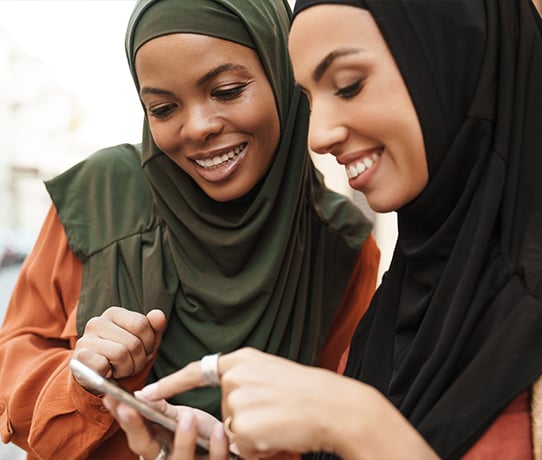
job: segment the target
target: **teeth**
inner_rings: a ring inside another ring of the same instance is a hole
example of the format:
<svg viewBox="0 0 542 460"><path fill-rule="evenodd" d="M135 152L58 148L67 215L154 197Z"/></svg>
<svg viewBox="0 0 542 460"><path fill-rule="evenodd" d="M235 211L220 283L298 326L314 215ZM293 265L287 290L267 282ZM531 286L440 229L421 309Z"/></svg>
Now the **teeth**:
<svg viewBox="0 0 542 460"><path fill-rule="evenodd" d="M363 162L367 169L368 169L374 164L373 160L367 157L363 159Z"/></svg>
<svg viewBox="0 0 542 460"><path fill-rule="evenodd" d="M349 179L352 179L363 173L372 167L378 159L379 157L378 153L374 153L369 157L367 156L360 160L347 166L346 169L347 175Z"/></svg>
<svg viewBox="0 0 542 460"><path fill-rule="evenodd" d="M349 178L356 177L358 174L357 170L355 166L349 166L347 169L347 174Z"/></svg>
<svg viewBox="0 0 542 460"><path fill-rule="evenodd" d="M200 167L207 168L213 168L218 166L232 159L236 156L243 151L247 144L245 143L227 153L210 158L202 160L194 160Z"/></svg>

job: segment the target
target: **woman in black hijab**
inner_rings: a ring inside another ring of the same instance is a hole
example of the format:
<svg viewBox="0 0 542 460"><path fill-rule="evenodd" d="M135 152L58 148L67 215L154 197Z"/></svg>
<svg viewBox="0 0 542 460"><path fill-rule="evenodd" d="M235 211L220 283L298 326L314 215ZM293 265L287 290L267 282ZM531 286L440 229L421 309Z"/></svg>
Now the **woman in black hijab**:
<svg viewBox="0 0 542 460"><path fill-rule="evenodd" d="M286 0L138 0L126 29L126 53L144 115L141 144L123 144L102 149L45 183L53 203L34 247L22 269L0 332L0 434L3 441L20 445L32 459L134 459L116 423L86 380L71 374L68 362L73 356L105 377L111 377L131 392L204 356L250 346L300 362L336 369L361 315L374 291L379 255L368 220L348 198L328 189L309 157L307 148L308 106L295 84L286 46L292 10ZM181 395L173 401L220 415L220 391L215 387ZM364 278L364 286L348 282L352 273Z"/></svg>
<svg viewBox="0 0 542 460"><path fill-rule="evenodd" d="M541 414L537 381L542 373L542 128L542 23L530 0L298 0L290 37L290 49L296 79L312 104L310 146L319 153L331 152L347 170L351 186L365 193L371 207L380 212L397 210L398 238L391 265L353 339L346 374L354 381L245 350L221 357L218 368L222 377L223 416L241 451L249 456L268 450L327 451L348 458L500 458L526 458L542 456L540 422L534 414ZM198 362L144 391L153 400L202 384ZM504 430L505 440L495 439ZM529 399L532 411L529 428Z"/></svg>

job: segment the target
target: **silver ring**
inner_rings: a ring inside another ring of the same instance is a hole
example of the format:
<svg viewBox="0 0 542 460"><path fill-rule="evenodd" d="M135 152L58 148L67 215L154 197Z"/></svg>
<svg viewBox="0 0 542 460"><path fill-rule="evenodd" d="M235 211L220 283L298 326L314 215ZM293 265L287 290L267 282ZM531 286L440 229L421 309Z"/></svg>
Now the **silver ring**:
<svg viewBox="0 0 542 460"><path fill-rule="evenodd" d="M167 460L168 454L169 456L169 451L168 447L165 443L161 441L160 444L160 449L158 454L155 458L154 460ZM140 454L139 459L140 460L145 460L145 459L142 454L141 456Z"/></svg>
<svg viewBox="0 0 542 460"><path fill-rule="evenodd" d="M229 416L224 420L223 428L224 426L224 431L228 438L232 441L234 440L235 436L231 428L232 418L233 417Z"/></svg>
<svg viewBox="0 0 542 460"><path fill-rule="evenodd" d="M217 353L204 356L200 361L201 369L204 381L209 386L215 387L220 386L220 378L218 368L218 359L221 353Z"/></svg>

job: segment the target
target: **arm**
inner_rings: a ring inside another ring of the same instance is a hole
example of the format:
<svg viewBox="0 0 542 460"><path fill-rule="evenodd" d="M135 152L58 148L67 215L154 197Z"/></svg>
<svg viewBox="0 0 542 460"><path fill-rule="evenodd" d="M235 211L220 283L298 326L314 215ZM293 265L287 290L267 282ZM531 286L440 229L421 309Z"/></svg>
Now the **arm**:
<svg viewBox="0 0 542 460"><path fill-rule="evenodd" d="M345 363L341 360L342 356L346 357L352 336L359 321L367 310L376 288L380 258L380 252L372 235L368 236L360 251L359 256L344 294L338 311L332 323L328 337L319 357L319 366L342 373Z"/></svg>
<svg viewBox="0 0 542 460"><path fill-rule="evenodd" d="M0 391L1 405L4 409L0 426L3 442L13 442L29 452L35 452L39 457L48 458L54 455L67 458L90 447L91 439L80 439L88 436L99 439L112 424L112 417L100 410L101 401L75 384L66 366L77 338L75 327L76 306L79 294L82 268L80 263L69 249L63 229L53 208L50 209L32 252L25 261L14 289L0 334L0 371L2 376ZM85 433L77 440L77 446L69 445L70 433ZM82 430L86 417L90 420L95 430Z"/></svg>
<svg viewBox="0 0 542 460"><path fill-rule="evenodd" d="M401 459L407 451L412 458L425 459L437 459L437 455L414 428L386 398L370 386L327 370L302 365L252 349L243 349L220 357L219 363L223 401L222 409L224 417L232 416L231 429L235 436L234 440L242 455L249 458L270 451L292 451L296 452L325 451L337 453L345 459L376 458ZM148 399L157 400L204 384L199 362L194 362L177 372L145 388L140 394Z"/></svg>
<svg viewBox="0 0 542 460"><path fill-rule="evenodd" d="M0 334L0 429L3 442L12 442L41 458L79 458L87 456L103 439L107 438L118 429L109 412L104 409L101 399L87 391L74 381L67 365L77 341L75 321L80 288L82 269L81 263L69 249L64 231L55 210L51 208L33 250L24 263L13 293ZM150 366L150 362L145 371L130 379L124 380L122 385L133 390L143 385Z"/></svg>

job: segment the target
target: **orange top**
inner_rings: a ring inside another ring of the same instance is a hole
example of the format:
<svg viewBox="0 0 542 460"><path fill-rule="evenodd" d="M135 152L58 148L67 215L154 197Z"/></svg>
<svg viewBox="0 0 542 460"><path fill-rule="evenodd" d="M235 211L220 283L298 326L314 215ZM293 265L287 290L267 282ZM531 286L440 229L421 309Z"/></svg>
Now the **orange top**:
<svg viewBox="0 0 542 460"><path fill-rule="evenodd" d="M124 435L108 411L103 407L101 398L86 391L74 381L67 365L77 338L75 319L81 283L82 265L68 247L66 235L54 208L52 207L31 253L24 262L10 302L0 334L0 434L4 442L13 442L28 452L28 459L71 459L128 460L137 458L128 448ZM342 303L333 322L327 342L322 350L319 364L330 369L337 369L340 358L347 348L356 325L367 308L375 288L380 253L373 238L369 237L364 244ZM120 382L123 387L133 391L144 386L152 362L138 375Z"/></svg>

